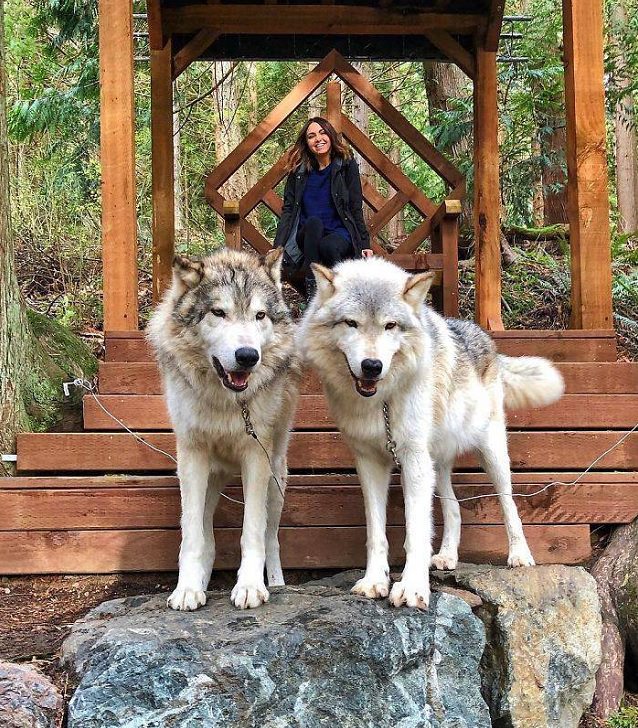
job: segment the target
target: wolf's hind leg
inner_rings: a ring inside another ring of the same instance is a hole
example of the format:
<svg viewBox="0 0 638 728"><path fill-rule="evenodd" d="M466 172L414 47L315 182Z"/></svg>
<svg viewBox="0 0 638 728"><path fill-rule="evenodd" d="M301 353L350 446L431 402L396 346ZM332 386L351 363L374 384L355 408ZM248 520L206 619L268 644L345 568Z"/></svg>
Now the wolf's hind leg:
<svg viewBox="0 0 638 728"><path fill-rule="evenodd" d="M178 473L180 482L181 504L181 521L182 539L179 557L179 574L177 586L166 602L171 609L191 611L207 603L205 591L210 575L210 568L214 554L214 543L212 539L212 530L208 536L205 517L210 461L208 452L178 443Z"/></svg>
<svg viewBox="0 0 638 728"><path fill-rule="evenodd" d="M280 558L280 550L278 534L285 493L287 473L287 466L285 458L274 456L272 462L274 475L277 479L278 484L271 474L268 485L266 540L266 573L269 586L280 586L285 584Z"/></svg>
<svg viewBox="0 0 638 728"><path fill-rule="evenodd" d="M364 496L367 536L367 562L365 576L354 585L351 591L356 594L370 598L383 598L388 596L390 583L388 557L388 543L386 535L386 518L387 502L391 465L380 460L356 456L356 466Z"/></svg>
<svg viewBox="0 0 638 728"><path fill-rule="evenodd" d="M454 570L458 563L458 550L461 532L461 521L460 508L451 483L452 462L435 464L436 490L441 497L441 502L444 524L442 542L438 553L432 557L431 568L445 570Z"/></svg>
<svg viewBox="0 0 638 728"><path fill-rule="evenodd" d="M508 566L512 567L531 566L535 563L526 540L519 515L512 494L511 472L507 444L505 422L499 421L491 424L482 443L479 447L479 451L483 467L495 486L498 495L502 510L509 543Z"/></svg>

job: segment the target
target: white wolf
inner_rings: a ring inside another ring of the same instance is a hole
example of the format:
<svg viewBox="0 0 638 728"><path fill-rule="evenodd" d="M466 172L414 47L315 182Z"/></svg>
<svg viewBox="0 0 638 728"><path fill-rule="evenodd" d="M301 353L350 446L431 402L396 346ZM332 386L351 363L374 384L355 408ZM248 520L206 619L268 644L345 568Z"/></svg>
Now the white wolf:
<svg viewBox="0 0 638 728"><path fill-rule="evenodd" d="M268 600L269 594L264 583L264 563L270 585L284 584L279 555L278 530L287 472L286 457L289 426L294 413L299 372L295 351L292 320L281 295L281 249L269 253L263 262L256 255L226 250L201 260L179 257L175 258L172 286L151 319L147 334L156 351L176 438L182 509L178 585L168 599L168 606L180 610L193 610L204 604L215 555L212 517L227 477L240 470L243 484L244 513L241 543L241 565L231 599L238 608L256 607ZM252 424L258 440L247 432Z"/></svg>
<svg viewBox="0 0 638 728"><path fill-rule="evenodd" d="M299 332L301 352L321 377L331 411L354 454L358 474L363 489L367 526L367 565L365 576L352 588L355 593L373 598L389 596L391 604L427 608L429 597L428 567L451 569L457 566L461 523L459 506L451 485L451 471L457 454L476 450L499 495L509 542L509 566L534 565L512 496L504 407L537 406L557 400L564 390L561 375L548 360L535 357L512 358L498 354L490 337L473 323L444 319L424 304L434 276L431 272L411 275L381 257L360 261L345 261L331 270L313 265L318 291L307 310ZM393 439L402 471L406 526L406 561L401 580L390 587L386 525L386 502L393 459L388 446ZM444 530L440 553L431 557L431 516L434 485L443 498ZM384 402L387 406L389 433L383 415Z"/></svg>

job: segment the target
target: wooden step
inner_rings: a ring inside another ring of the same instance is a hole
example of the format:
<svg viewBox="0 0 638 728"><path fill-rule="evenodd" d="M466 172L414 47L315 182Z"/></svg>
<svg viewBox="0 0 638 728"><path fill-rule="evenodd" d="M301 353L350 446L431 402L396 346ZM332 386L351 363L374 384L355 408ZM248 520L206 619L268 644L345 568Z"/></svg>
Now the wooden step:
<svg viewBox="0 0 638 728"><path fill-rule="evenodd" d="M638 392L638 362L573 362L571 363L559 363L558 366L565 380L567 394L618 394ZM101 362L99 372L99 389L102 394L135 394L146 395L161 394L163 390L157 366L154 362ZM314 373L309 372L303 376L300 390L301 394L319 394L322 386Z"/></svg>
<svg viewBox="0 0 638 728"><path fill-rule="evenodd" d="M152 487L153 478L146 478L147 486L48 488L10 488L3 486L0 490L0 531L157 528L179 528L180 494L176 480L171 487ZM519 514L524 524L574 524L629 523L638 515L638 481L634 479L623 482L598 482L589 474L588 480L571 486L555 485L543 493L517 499ZM296 485L293 477L287 489L281 524L287 527L326 526L366 526L362 493L358 485L333 484L328 476L324 484ZM503 520L498 497L491 497L460 503L463 524L501 524ZM241 528L243 507L221 497L215 516L215 526ZM388 525L404 524L404 508L401 487L396 483L391 486L388 507ZM496 493L491 485L454 484L459 499ZM543 486L557 479L570 482L563 474L553 474L540 483L514 483L514 492L529 495L538 492ZM242 488L233 484L223 492L235 500L243 501ZM437 525L442 523L440 501L435 499L434 520Z"/></svg>
<svg viewBox="0 0 638 728"><path fill-rule="evenodd" d="M508 413L508 427L513 429L631 429L638 421L638 394L612 395L566 395L558 402L545 408L512 411ZM87 394L83 399L84 413L84 429L115 431L124 429L113 417L122 422L131 430L170 430L171 425L164 397L159 395L100 395L96 398ZM312 430L335 429L335 423L330 415L325 397L316 395L303 395L299 400L294 425L296 430Z"/></svg>
<svg viewBox="0 0 638 728"><path fill-rule="evenodd" d="M180 536L178 529L147 529L119 530L88 530L0 531L0 573L7 575L37 573L95 574L128 571L176 571ZM283 568L352 568L365 566L365 527L308 527L280 529ZM537 563L579 564L589 558L591 552L589 527L585 525L527 525L524 530ZM463 529L460 551L461 561L504 563L507 552L507 541L504 526L469 525ZM217 529L215 569L229 569L238 567L240 529ZM391 566L401 567L404 560L403 543L405 530L397 525L388 528Z"/></svg>
<svg viewBox="0 0 638 728"><path fill-rule="evenodd" d="M491 333L502 353L518 357L523 354L544 356L556 361L616 361L616 344L614 331L600 330L585 331L577 330L569 330L519 331L512 330ZM108 362L119 361L133 362L148 361L153 358L150 348L143 336L142 332L107 332L105 339L106 352L105 357Z"/></svg>
<svg viewBox="0 0 638 728"><path fill-rule="evenodd" d="M95 433L56 433L36 434L20 434L17 439L18 468L19 472L66 472L81 471L106 472L173 471L176 467L170 458L137 441L128 433L101 434ZM623 433L619 431L531 431L509 433L510 458L513 470L556 469L585 469L602 453L617 444ZM290 470L337 470L353 468L353 459L347 446L337 432L298 432L291 435L288 459ZM597 463L595 469L614 469L630 470L638 468L638 432L633 432L626 440ZM175 457L175 441L173 433L144 433L144 441ZM478 465L475 456L464 456L457 461L457 468L476 469Z"/></svg>

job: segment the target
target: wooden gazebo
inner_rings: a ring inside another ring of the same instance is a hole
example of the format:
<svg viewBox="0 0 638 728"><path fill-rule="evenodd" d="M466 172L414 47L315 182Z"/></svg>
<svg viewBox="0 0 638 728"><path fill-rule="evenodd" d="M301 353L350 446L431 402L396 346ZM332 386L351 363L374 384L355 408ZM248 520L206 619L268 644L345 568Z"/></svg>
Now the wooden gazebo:
<svg viewBox="0 0 638 728"><path fill-rule="evenodd" d="M605 141L601 0L563 0L569 215L572 271L572 328L567 331L502 331L501 304L497 74L497 51L505 0L415 0L408 5L393 0L292 3L205 2L187 5L183 0L147 0L152 84L153 190L153 286L156 299L168 280L174 244L173 207L172 81L197 59L317 59L318 65L201 184L210 203L227 221L227 245L249 244L262 253L271 245L245 218L260 201L277 213L281 203L274 190L284 173L281 161L273 159L271 169L240 201L223 200L219 187L304 99L326 82L327 112L355 148L388 180L391 193L386 199L371 187L364 191L373 233L409 201L424 219L393 259L411 268L438 268L442 284L437 303L447 314L456 311L456 218L465 187L462 175L349 64L348 59L441 59L457 64L474 81L476 320L492 333L500 350L509 354L540 353L559 362L568 392L556 406L510 414L510 448L516 492L532 493L553 480L571 482L634 425L638 402L638 364L617 361L612 320L610 242ZM139 329L136 225L132 6L130 0L100 0L104 318L107 360L100 365L99 398L84 397L84 433L19 435L17 468L20 476L0 482L0 573L91 572L176 569L179 538L179 494L172 460L139 440L175 454L157 370ZM335 431L316 380L306 379L288 453L291 473L281 529L282 559L287 568L361 566L365 556L365 520L351 455ZM630 522L638 513L638 434L634 433L598 461L592 471L571 486L559 485L518 503L528 540L538 562L578 563L589 556L591 524ZM366 101L446 181L447 197L436 206L378 151L341 113L338 85L329 80L334 74ZM464 525L461 555L464 559L502 561L506 553L506 535L495 499L462 503ZM218 569L237 565L241 508L224 500L216 517ZM401 491L397 480L391 488L388 519L391 560L400 564L402 533ZM486 491L486 481L473 458L463 458L454 479L461 497ZM100 404L140 435L135 439L101 409ZM426 254L419 248L427 238L431 242ZM237 482L228 491L238 495Z"/></svg>

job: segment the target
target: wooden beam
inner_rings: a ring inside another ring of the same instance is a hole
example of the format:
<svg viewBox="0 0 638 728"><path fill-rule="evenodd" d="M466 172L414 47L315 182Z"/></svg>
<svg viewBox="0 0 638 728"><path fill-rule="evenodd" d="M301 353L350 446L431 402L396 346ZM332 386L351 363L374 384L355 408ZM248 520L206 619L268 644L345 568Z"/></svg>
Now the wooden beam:
<svg viewBox="0 0 638 728"><path fill-rule="evenodd" d="M382 96L372 84L339 54L335 52L336 60L334 70L344 81L377 115L431 167L450 185L455 186L464 180L463 174L443 155L386 99Z"/></svg>
<svg viewBox="0 0 638 728"><path fill-rule="evenodd" d="M341 124L342 109L341 90L341 83L338 81L329 81L326 86L326 118L340 135L342 131Z"/></svg>
<svg viewBox="0 0 638 728"><path fill-rule="evenodd" d="M421 11L404 12L391 9L358 6L355 13L350 5L334 5L329 8L319 5L264 6L265 5L221 5L213 7L205 5L192 5L162 9L163 30L166 34L191 33L207 28L225 34L270 35L423 35L426 30L444 29L456 32L471 33L483 28L485 24L484 17L479 14L450 14Z"/></svg>
<svg viewBox="0 0 638 728"><path fill-rule="evenodd" d="M215 31L204 29L199 31L174 56L172 75L174 80L189 67L192 62L196 60L219 38L221 34Z"/></svg>
<svg viewBox="0 0 638 728"><path fill-rule="evenodd" d="M161 50L165 45L167 40L163 34L162 25L162 21L161 0L147 0L147 20L149 35L149 46L151 50Z"/></svg>
<svg viewBox="0 0 638 728"><path fill-rule="evenodd" d="M254 153L295 110L302 103L328 78L334 67L336 52L332 51L309 74L305 76L249 135L208 175L205 185L205 193L209 203L213 206L213 198L219 187L230 178L235 171ZM219 10L219 6L215 6L213 10Z"/></svg>
<svg viewBox="0 0 638 728"><path fill-rule="evenodd" d="M447 31L441 29L436 31L425 31L425 37L449 59L453 61L469 78L474 79L475 77L476 67L474 57Z"/></svg>
<svg viewBox="0 0 638 728"><path fill-rule="evenodd" d="M501 304L500 204L499 179L498 117L496 53L477 48L477 71L474 86L474 231L476 270L475 279L475 316L477 323L487 330L502 330Z"/></svg>
<svg viewBox="0 0 638 728"><path fill-rule="evenodd" d="M171 50L172 44L170 39L162 50L150 50L151 82L151 124L152 146L152 260L153 274L152 283L154 304L160 300L164 291L170 284L172 276L172 264L174 253L175 226L174 221L174 163L173 130L173 93L171 67Z"/></svg>
<svg viewBox="0 0 638 728"><path fill-rule="evenodd" d="M499 44L505 6L505 0L490 0L490 4L487 24L485 30L483 43L482 44L485 50L492 52L497 52Z"/></svg>
<svg viewBox="0 0 638 728"><path fill-rule="evenodd" d="M603 40L602 7L600 0L581 0L575 5L572 0L563 0L566 117L567 129L568 205L572 276L572 327L586 329L613 328L610 238L603 74Z"/></svg>
<svg viewBox="0 0 638 728"><path fill-rule="evenodd" d="M102 240L104 329L136 330L138 326L137 235L136 224L134 113L132 7L128 0L99 0L100 105L100 140L102 183Z"/></svg>
<svg viewBox="0 0 638 728"><path fill-rule="evenodd" d="M247 193L242 198L240 202L240 213L241 217L245 217L263 200L264 196L281 182L287 173L286 166L287 168L288 151L286 151L264 176L259 179Z"/></svg>

